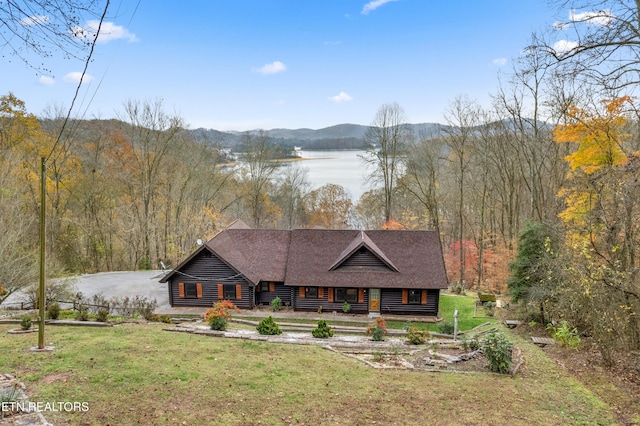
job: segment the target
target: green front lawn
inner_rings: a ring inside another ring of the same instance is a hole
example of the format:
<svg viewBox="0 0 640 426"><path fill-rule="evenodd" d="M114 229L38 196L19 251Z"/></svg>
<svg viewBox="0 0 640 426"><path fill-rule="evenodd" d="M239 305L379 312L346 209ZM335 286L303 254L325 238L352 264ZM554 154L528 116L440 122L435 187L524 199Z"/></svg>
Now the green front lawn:
<svg viewBox="0 0 640 426"><path fill-rule="evenodd" d="M31 402L52 403L68 402L86 403L88 411L42 413L55 425L190 425L209 424L232 425L362 425L366 424L407 425L443 424L454 425L556 425L577 424L610 425L616 423L610 407L547 358L541 350L518 336L510 336L522 350L527 361L526 368L514 378L489 373L463 374L374 369L356 360L316 346L280 344L166 332L163 324L124 324L106 328L52 326L46 329L46 344L56 347L53 352L35 353L29 350L37 341L35 334L7 334L12 325L0 325L0 373L10 373L25 383Z"/></svg>

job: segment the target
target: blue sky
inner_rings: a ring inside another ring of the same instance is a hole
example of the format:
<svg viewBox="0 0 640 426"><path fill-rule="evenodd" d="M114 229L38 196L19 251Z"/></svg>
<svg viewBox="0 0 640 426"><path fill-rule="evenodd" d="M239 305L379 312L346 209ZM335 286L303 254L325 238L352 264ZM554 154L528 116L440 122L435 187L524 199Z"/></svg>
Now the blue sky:
<svg viewBox="0 0 640 426"><path fill-rule="evenodd" d="M444 122L443 114L456 96L466 95L489 107L489 95L496 92L499 73L510 73L512 61L526 45L532 33L550 28L556 15L542 0L373 0L168 0L112 0L105 26L109 34L98 43L73 116L105 119L122 115L124 101L163 99L166 112L178 112L191 128L203 127L221 130L238 130L284 128L321 128L343 123L370 124L380 106L391 101L402 105L409 123ZM0 95L10 91L26 103L28 111L41 116L46 107L69 107L83 64L79 61L51 58L45 63L52 72L42 76L16 60L1 62Z"/></svg>

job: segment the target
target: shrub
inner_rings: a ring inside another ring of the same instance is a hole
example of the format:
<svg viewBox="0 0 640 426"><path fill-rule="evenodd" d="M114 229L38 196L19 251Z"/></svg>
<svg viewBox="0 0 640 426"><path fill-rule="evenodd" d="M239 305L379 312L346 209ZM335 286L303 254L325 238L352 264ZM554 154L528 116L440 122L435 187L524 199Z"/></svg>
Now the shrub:
<svg viewBox="0 0 640 426"><path fill-rule="evenodd" d="M75 278L62 278L60 279L56 279L48 280L45 290L45 295L46 305L49 305L59 300L73 300L77 290L75 283L76 282ZM35 284L25 288L25 297L32 306L38 306L39 294L39 284Z"/></svg>
<svg viewBox="0 0 640 426"><path fill-rule="evenodd" d="M122 298L114 297L109 300L110 313L118 314L128 318L133 318L138 315L149 321L150 321L154 311L158 305L156 299L148 299L145 297L136 296L133 298L126 296ZM107 304L105 301L98 304Z"/></svg>
<svg viewBox="0 0 640 426"><path fill-rule="evenodd" d="M213 330L224 331L227 329L228 321L226 318L219 316L215 316L217 317L212 317L208 319L208 325L209 323L211 329Z"/></svg>
<svg viewBox="0 0 640 426"><path fill-rule="evenodd" d="M384 335L388 333L386 326L386 323L383 317L378 317L373 323L369 325L366 331L366 335L371 335L374 341L380 341L384 340Z"/></svg>
<svg viewBox="0 0 640 426"><path fill-rule="evenodd" d="M151 317L150 321L155 322L160 322L168 324L172 323L170 315L166 314L160 314L162 315L154 314Z"/></svg>
<svg viewBox="0 0 640 426"><path fill-rule="evenodd" d="M75 314L75 319L78 321L88 321L89 317L89 313L88 309L86 305L81 303L81 304L77 305L77 310Z"/></svg>
<svg viewBox="0 0 640 426"><path fill-rule="evenodd" d="M148 299L145 297L141 297L137 296L133 299L134 307L134 312L142 316L145 320L149 321L152 315L154 310L158 307L157 299Z"/></svg>
<svg viewBox="0 0 640 426"><path fill-rule="evenodd" d="M282 306L282 301L280 297L276 296L270 303L270 305L273 311L275 312L280 310Z"/></svg>
<svg viewBox="0 0 640 426"><path fill-rule="evenodd" d="M100 308L97 312L96 316L96 320L99 322L107 322L108 317L109 313L109 310L104 308Z"/></svg>
<svg viewBox="0 0 640 426"><path fill-rule="evenodd" d="M487 316L492 317L494 316L495 312L496 303L491 301L488 301L483 303L484 309Z"/></svg>
<svg viewBox="0 0 640 426"><path fill-rule="evenodd" d="M141 270L151 270L152 268L151 262L150 262L148 258L144 257L145 258L141 258L138 263L138 268Z"/></svg>
<svg viewBox="0 0 640 426"><path fill-rule="evenodd" d="M102 308L102 310L106 309L108 315L110 312L110 304L108 300L103 293L99 293L92 296L90 300L90 306L91 304L90 312L97 314Z"/></svg>
<svg viewBox="0 0 640 426"><path fill-rule="evenodd" d="M222 331L226 330L228 321L231 319L231 310L238 310L238 308L231 302L227 300L223 300L214 303L212 308L209 309L205 315L205 320L210 326L212 330L217 330Z"/></svg>
<svg viewBox="0 0 640 426"><path fill-rule="evenodd" d="M449 287L450 292L454 294L465 295L465 291L464 284L460 282L453 284Z"/></svg>
<svg viewBox="0 0 640 426"><path fill-rule="evenodd" d="M49 319L56 320L59 318L61 309L59 304L56 302L49 304L47 308L47 315Z"/></svg>
<svg viewBox="0 0 640 426"><path fill-rule="evenodd" d="M509 372L512 364L512 345L502 333L491 332L484 341L482 346L483 350L489 361L489 367L491 371L505 374Z"/></svg>
<svg viewBox="0 0 640 426"><path fill-rule="evenodd" d="M408 340L409 344L415 345L424 344L431 334L427 331L423 331L414 326L410 326L407 331L408 335Z"/></svg>
<svg viewBox="0 0 640 426"><path fill-rule="evenodd" d="M449 335L453 335L455 329L453 324L449 322L443 322L438 324L438 329L440 333Z"/></svg>
<svg viewBox="0 0 640 426"><path fill-rule="evenodd" d="M262 335L278 335L282 333L282 332L278 325L272 317L273 316L268 316L259 323L257 327L257 331Z"/></svg>
<svg viewBox="0 0 640 426"><path fill-rule="evenodd" d="M480 343L475 337L469 341L469 345L470 349L474 351L480 349L481 347Z"/></svg>
<svg viewBox="0 0 640 426"><path fill-rule="evenodd" d="M132 318L134 315L134 309L132 301L128 296L122 298L114 297L109 300L110 308L111 312L122 316L126 318Z"/></svg>
<svg viewBox="0 0 640 426"><path fill-rule="evenodd" d="M462 348L465 352L470 350L474 351L479 349L480 348L480 344L476 338L475 337L470 340L463 336L461 342Z"/></svg>
<svg viewBox="0 0 640 426"><path fill-rule="evenodd" d="M571 328L567 321L563 321L556 326L550 324L546 327L555 341L562 346L572 348L576 348L580 345L581 341L580 337L576 328Z"/></svg>
<svg viewBox="0 0 640 426"><path fill-rule="evenodd" d="M318 326L312 330L312 336L316 338L328 338L333 336L334 332L334 331L328 324L327 326L326 320L319 320L318 322Z"/></svg>
<svg viewBox="0 0 640 426"><path fill-rule="evenodd" d="M346 301L345 300L342 306L342 309L343 313L347 314L348 313L351 311L351 305Z"/></svg>
<svg viewBox="0 0 640 426"><path fill-rule="evenodd" d="M21 325L22 330L27 330L31 329L32 325L32 320L30 316L26 315L24 315L21 319L20 325Z"/></svg>

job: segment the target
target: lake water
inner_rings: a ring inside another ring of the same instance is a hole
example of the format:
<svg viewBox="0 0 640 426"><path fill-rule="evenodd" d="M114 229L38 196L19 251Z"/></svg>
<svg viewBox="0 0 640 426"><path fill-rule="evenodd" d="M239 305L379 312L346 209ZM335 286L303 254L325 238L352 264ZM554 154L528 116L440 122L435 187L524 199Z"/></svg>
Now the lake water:
<svg viewBox="0 0 640 426"><path fill-rule="evenodd" d="M366 167L362 160L359 156L365 153L365 151L359 150L337 150L307 151L303 150L297 152L305 160L288 163L290 167L300 167L307 170L307 178L314 190L326 184L331 183L341 185L350 194L353 201L356 202L364 192L368 190L365 177L366 173Z"/></svg>

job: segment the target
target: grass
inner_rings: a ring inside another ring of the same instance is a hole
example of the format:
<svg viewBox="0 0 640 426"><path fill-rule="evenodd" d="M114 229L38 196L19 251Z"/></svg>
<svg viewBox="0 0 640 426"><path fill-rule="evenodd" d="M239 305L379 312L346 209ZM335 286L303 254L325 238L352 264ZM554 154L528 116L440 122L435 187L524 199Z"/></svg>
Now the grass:
<svg viewBox="0 0 640 426"><path fill-rule="evenodd" d="M33 335L11 335L5 332L12 326L0 324L0 364L4 373L14 374L25 383L31 400L37 402L88 402L88 412L44 412L47 419L54 424L87 425L179 424L264 425L298 424L396 424L409 425L436 424L467 425L471 424L514 425L616 424L611 409L580 384L562 371L536 347L517 336L510 336L522 349L528 362L523 373L515 378L491 374L461 374L374 370L355 360L315 346L290 345L210 337L162 331L163 324L124 324L109 328L49 327L46 331L46 344L56 346L52 353L33 353L27 349L37 344Z"/></svg>
<svg viewBox="0 0 640 426"><path fill-rule="evenodd" d="M454 323L454 313L458 309L458 330L463 331L471 329L487 322L496 322L496 318L486 317L474 317L475 298L455 295L440 294L439 310L438 315L442 318L443 322ZM434 323L415 323L413 325L420 329L439 332L438 324ZM387 324L389 328L404 328L407 322L398 321L388 321Z"/></svg>

